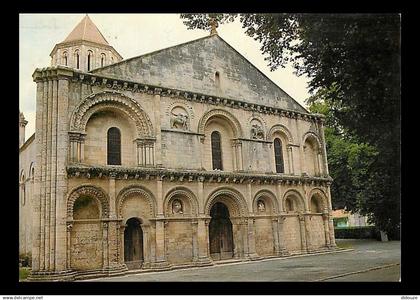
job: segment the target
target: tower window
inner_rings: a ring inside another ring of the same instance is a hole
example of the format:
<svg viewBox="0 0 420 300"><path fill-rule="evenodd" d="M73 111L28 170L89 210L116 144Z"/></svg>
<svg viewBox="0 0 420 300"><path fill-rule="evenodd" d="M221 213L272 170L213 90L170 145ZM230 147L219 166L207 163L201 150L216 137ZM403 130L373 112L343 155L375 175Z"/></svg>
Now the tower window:
<svg viewBox="0 0 420 300"><path fill-rule="evenodd" d="M92 65L91 63L93 55L92 51L88 51L87 62L87 70L90 71L91 69L91 65Z"/></svg>
<svg viewBox="0 0 420 300"><path fill-rule="evenodd" d="M220 134L218 131L214 131L211 135L212 158L213 170L223 170L222 162L221 143L221 139Z"/></svg>
<svg viewBox="0 0 420 300"><path fill-rule="evenodd" d="M68 65L68 61L67 52L64 52L63 55L63 63L66 67Z"/></svg>
<svg viewBox="0 0 420 300"><path fill-rule="evenodd" d="M80 51L76 50L75 55L76 64L76 68L79 69L80 67L80 59L79 52Z"/></svg>
<svg viewBox="0 0 420 300"><path fill-rule="evenodd" d="M106 58L105 54L102 53L101 56L101 66L102 68L105 64L105 58Z"/></svg>
<svg viewBox="0 0 420 300"><path fill-rule="evenodd" d="M282 153L282 147L281 140L278 138L277 137L274 141L274 149L275 159L276 173L284 173L284 165Z"/></svg>
<svg viewBox="0 0 420 300"><path fill-rule="evenodd" d="M107 164L110 165L121 165L121 134L119 129L115 127L113 127L108 130L107 137Z"/></svg>

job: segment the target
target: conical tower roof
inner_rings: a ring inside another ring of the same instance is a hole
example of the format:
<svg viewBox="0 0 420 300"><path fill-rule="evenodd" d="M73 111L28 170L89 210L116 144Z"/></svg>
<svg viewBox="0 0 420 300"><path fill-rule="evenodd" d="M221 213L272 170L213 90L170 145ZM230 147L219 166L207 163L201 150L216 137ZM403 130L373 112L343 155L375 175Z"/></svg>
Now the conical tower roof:
<svg viewBox="0 0 420 300"><path fill-rule="evenodd" d="M78 41L83 40L92 42L104 45L109 45L109 44L101 33L96 26L89 17L87 14L80 22L67 37L62 43L73 41Z"/></svg>

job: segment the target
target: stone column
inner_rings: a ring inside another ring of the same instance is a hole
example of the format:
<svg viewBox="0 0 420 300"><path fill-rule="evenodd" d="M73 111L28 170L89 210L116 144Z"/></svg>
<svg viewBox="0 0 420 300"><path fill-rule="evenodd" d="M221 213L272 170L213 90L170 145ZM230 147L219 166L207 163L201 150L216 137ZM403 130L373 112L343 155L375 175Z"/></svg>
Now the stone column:
<svg viewBox="0 0 420 300"><path fill-rule="evenodd" d="M248 218L246 224L245 222L247 232L248 248L246 255L249 259L254 260L258 259L258 256L256 252L255 237L255 228L254 224L255 222L255 218L251 217L249 218Z"/></svg>
<svg viewBox="0 0 420 300"><path fill-rule="evenodd" d="M294 174L294 170L293 155L293 147L289 145L287 147L288 158L289 172L290 174Z"/></svg>
<svg viewBox="0 0 420 300"><path fill-rule="evenodd" d="M168 268L169 266L168 262L166 261L165 248L165 228L164 219L157 219L156 222L156 260L154 264L154 268L158 268L159 269L164 268Z"/></svg>
<svg viewBox="0 0 420 300"><path fill-rule="evenodd" d="M232 142L232 146L233 162L233 171L237 171L238 169L238 165L237 148L237 142L238 141L234 140Z"/></svg>
<svg viewBox="0 0 420 300"><path fill-rule="evenodd" d="M324 174L327 175L329 174L327 159L326 144L325 140L324 131L323 121L321 120L319 123L319 130L322 142L322 154L324 169Z"/></svg>
<svg viewBox="0 0 420 300"><path fill-rule="evenodd" d="M324 174L323 168L322 159L321 149L320 148L317 154L317 158L318 172L319 175L317 176L322 176L322 174Z"/></svg>
<svg viewBox="0 0 420 300"><path fill-rule="evenodd" d="M197 219L192 219L191 223L192 233L192 260L193 262L197 262L198 260L198 223Z"/></svg>
<svg viewBox="0 0 420 300"><path fill-rule="evenodd" d="M326 247L330 247L330 238L329 229L328 216L328 212L324 212L322 215L324 228L325 237L325 241Z"/></svg>
<svg viewBox="0 0 420 300"><path fill-rule="evenodd" d="M67 222L66 231L66 269L69 270L71 269L71 233L73 226L73 222Z"/></svg>
<svg viewBox="0 0 420 300"><path fill-rule="evenodd" d="M108 269L109 267L109 256L108 237L108 222L106 221L104 222L102 222L102 228L103 236L102 240L103 258L103 269Z"/></svg>
<svg viewBox="0 0 420 300"><path fill-rule="evenodd" d="M154 163L158 166L162 166L161 151L161 99L161 95L160 95L162 91L160 88L155 88L154 91L153 101L154 113L154 117L155 121L154 123L156 140L155 147L155 159Z"/></svg>
<svg viewBox="0 0 420 300"><path fill-rule="evenodd" d="M230 218L232 225L233 238L234 246L234 258L239 258L243 257L243 255L248 253L248 245L246 235L247 235L247 231L245 227L244 221L238 218Z"/></svg>
<svg viewBox="0 0 420 300"><path fill-rule="evenodd" d="M328 207L329 226L330 240L330 244L332 248L336 248L337 246L335 240L334 226L333 222L332 209L331 197L330 184L332 183L327 183L328 204L329 208Z"/></svg>
<svg viewBox="0 0 420 300"><path fill-rule="evenodd" d="M141 226L143 234L143 260L144 258L143 264L143 268L149 268L151 267L150 246L149 236L150 234L150 226L145 224L142 224Z"/></svg>
<svg viewBox="0 0 420 300"><path fill-rule="evenodd" d="M242 146L242 142L240 141L238 141L237 146L237 156L239 159L237 167L238 165L238 171L242 171L244 169L243 167L243 163Z"/></svg>
<svg viewBox="0 0 420 300"><path fill-rule="evenodd" d="M274 249L274 253L276 256L280 256L280 252L279 237L279 231L278 218L272 218L272 225L273 239Z"/></svg>
<svg viewBox="0 0 420 300"><path fill-rule="evenodd" d="M279 216L277 220L278 220L278 231L279 249L279 255L281 256L285 256L289 255L289 254L285 246L286 244L286 242L284 236L284 225L285 217L283 216Z"/></svg>
<svg viewBox="0 0 420 300"><path fill-rule="evenodd" d="M198 220L197 221L197 235L198 259L197 264L200 265L210 265L211 261L209 255L209 228L210 218L209 218L204 215L200 215Z"/></svg>
<svg viewBox="0 0 420 300"><path fill-rule="evenodd" d="M125 256L124 252L125 248L124 233L127 226L126 224L121 224L119 228L119 239L120 249L119 247L120 252L119 259L120 257L120 262L121 264L125 264Z"/></svg>
<svg viewBox="0 0 420 300"><path fill-rule="evenodd" d="M305 227L306 237L306 249L308 253L312 253L314 251L312 243L311 228L311 220L312 216L310 215L305 215L304 218Z"/></svg>
<svg viewBox="0 0 420 300"><path fill-rule="evenodd" d="M307 253L306 237L305 220L304 216L300 215L298 216L299 220L300 227L301 241L301 252L303 253Z"/></svg>

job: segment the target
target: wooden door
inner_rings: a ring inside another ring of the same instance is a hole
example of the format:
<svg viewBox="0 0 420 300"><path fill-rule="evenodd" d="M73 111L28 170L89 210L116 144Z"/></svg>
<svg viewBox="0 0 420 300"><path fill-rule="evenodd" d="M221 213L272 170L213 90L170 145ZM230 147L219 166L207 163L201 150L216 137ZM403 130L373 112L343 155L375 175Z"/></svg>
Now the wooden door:
<svg viewBox="0 0 420 300"><path fill-rule="evenodd" d="M127 221L127 226L124 232L124 260L128 268L140 268L143 261L143 233L141 228L140 223L137 219L133 218Z"/></svg>
<svg viewBox="0 0 420 300"><path fill-rule="evenodd" d="M233 257L233 237L232 224L229 218L229 212L227 207L223 203L217 202L212 208L210 214L212 218L209 225L210 252L212 259L217 260L224 259L228 259Z"/></svg>

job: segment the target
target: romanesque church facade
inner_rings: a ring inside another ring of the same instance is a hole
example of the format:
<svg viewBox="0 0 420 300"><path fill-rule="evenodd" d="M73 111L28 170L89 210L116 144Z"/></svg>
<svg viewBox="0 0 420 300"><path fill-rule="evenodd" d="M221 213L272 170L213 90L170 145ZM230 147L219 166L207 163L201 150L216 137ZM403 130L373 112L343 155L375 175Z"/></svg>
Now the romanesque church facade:
<svg viewBox="0 0 420 300"><path fill-rule="evenodd" d="M324 116L310 113L264 75L214 31L208 36L182 44L125 60L105 39L87 15L62 43L57 44L51 52L52 62L50 67L36 69L32 76L37 85L35 135L20 144L20 251L32 254L31 280L64 280L121 274L129 271L211 265L220 260L254 260L336 249L331 211L330 185L323 128ZM23 135L26 122L21 114L19 123Z"/></svg>

